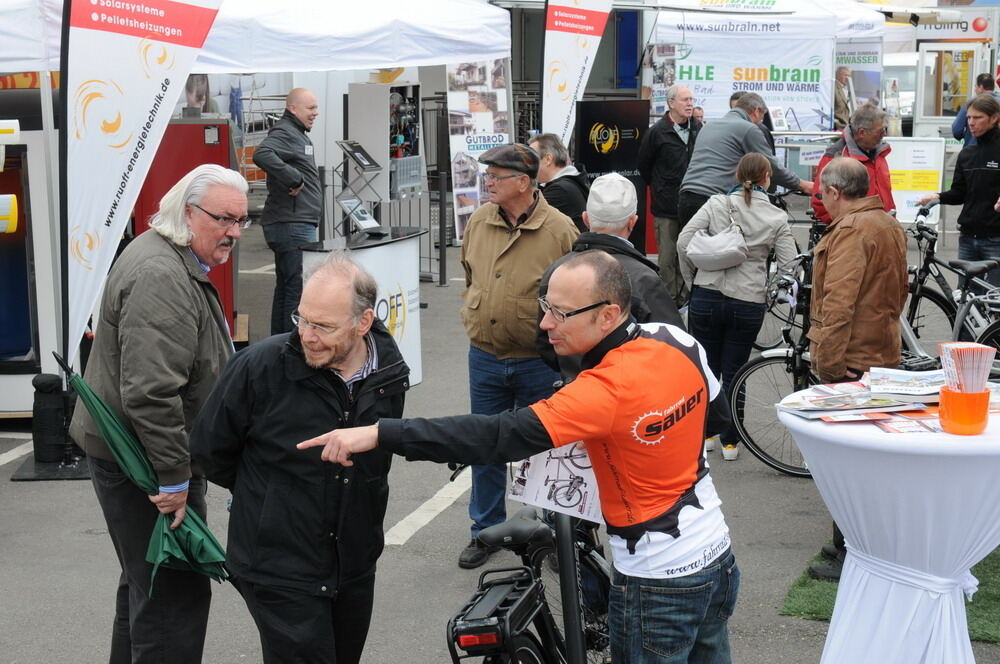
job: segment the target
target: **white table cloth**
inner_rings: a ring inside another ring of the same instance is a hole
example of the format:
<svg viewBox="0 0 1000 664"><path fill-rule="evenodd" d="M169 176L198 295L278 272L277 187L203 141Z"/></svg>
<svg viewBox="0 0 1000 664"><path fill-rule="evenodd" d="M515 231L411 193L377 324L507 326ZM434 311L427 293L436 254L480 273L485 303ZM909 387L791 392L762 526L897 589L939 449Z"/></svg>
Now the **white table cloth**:
<svg viewBox="0 0 1000 664"><path fill-rule="evenodd" d="M889 434L869 423L829 424L779 412L780 420L790 431L799 446L830 513L845 534L848 550L821 664L973 664L973 658L964 609L965 593L974 591L975 582L968 570L1000 545L1000 418L993 414L985 432L977 436L957 436L943 433Z"/></svg>

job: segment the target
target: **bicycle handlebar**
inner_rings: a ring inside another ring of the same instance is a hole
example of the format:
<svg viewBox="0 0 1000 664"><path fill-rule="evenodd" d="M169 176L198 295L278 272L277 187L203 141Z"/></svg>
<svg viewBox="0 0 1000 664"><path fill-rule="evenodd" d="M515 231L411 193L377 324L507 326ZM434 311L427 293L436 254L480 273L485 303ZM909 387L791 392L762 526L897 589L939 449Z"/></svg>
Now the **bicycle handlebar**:
<svg viewBox="0 0 1000 664"><path fill-rule="evenodd" d="M940 204L940 199L934 199L925 205L919 208L916 217L918 218L922 216L926 218L929 214L931 209L932 209Z"/></svg>

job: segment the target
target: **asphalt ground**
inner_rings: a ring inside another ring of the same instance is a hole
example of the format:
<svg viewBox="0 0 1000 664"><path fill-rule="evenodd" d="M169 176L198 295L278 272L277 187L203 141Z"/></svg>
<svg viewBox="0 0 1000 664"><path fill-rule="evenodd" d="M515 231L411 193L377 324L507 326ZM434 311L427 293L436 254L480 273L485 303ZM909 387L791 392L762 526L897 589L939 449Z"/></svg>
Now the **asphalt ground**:
<svg viewBox="0 0 1000 664"><path fill-rule="evenodd" d="M10 482L10 477L27 458L29 421L0 421L0 664L72 664L106 662L119 567L92 489L88 481ZM828 624L777 615L787 589L830 535L830 518L811 481L784 476L769 469L745 451L737 461L723 462L717 451L708 459L732 534L733 548L743 574L738 606L729 626L735 662L749 664L818 663ZM439 465L396 460L390 477L391 495L385 523L387 532L416 511L432 517L402 544L388 544L379 564L374 612L364 662L449 662L445 638L446 621L472 594L482 569L517 564L513 554L497 554L480 570L459 570L456 557L468 541L467 491L441 509L427 509L423 504L448 485L449 470ZM468 412L466 340L458 315L462 283L452 280L446 288L422 283L423 382L410 390L405 413L414 416L433 416ZM204 662L216 664L261 661L257 633L240 597L229 584L214 587ZM240 245L239 310L249 314L252 342L266 336L273 279L265 267L273 261L257 225L244 232ZM226 490L211 485L208 496L209 524L224 543L227 529ZM1000 662L1000 646L973 644L978 662ZM449 249L449 275L459 275L458 249ZM954 256L954 246L943 249L946 256Z"/></svg>

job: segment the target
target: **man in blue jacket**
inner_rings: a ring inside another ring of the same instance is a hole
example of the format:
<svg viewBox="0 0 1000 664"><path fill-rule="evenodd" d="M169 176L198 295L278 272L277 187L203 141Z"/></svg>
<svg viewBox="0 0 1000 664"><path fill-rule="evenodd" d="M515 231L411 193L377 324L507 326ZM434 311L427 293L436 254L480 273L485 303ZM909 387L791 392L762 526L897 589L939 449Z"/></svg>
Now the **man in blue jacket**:
<svg viewBox="0 0 1000 664"><path fill-rule="evenodd" d="M308 135L319 112L316 96L305 88L295 88L287 95L284 115L272 128L253 154L254 163L266 173L268 194L261 220L267 245L274 252L276 281L272 303L271 335L292 331L291 317L302 291L302 246L317 241L322 208L321 184L314 156L314 147Z"/></svg>
<svg viewBox="0 0 1000 664"><path fill-rule="evenodd" d="M978 139L971 132L968 122L968 112L971 101L963 105L954 119L952 126L952 135L958 140L963 140L965 146L975 145ZM995 90L995 83L993 77L987 73L977 75L974 90L974 97L983 94L989 94L1000 101L1000 99Z"/></svg>

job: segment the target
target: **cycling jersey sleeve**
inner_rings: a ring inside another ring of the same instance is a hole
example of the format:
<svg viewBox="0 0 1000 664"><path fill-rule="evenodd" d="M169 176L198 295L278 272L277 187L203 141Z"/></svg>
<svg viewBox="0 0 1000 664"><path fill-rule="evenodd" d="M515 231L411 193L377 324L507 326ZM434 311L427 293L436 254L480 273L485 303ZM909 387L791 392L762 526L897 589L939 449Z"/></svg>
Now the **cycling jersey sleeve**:
<svg viewBox="0 0 1000 664"><path fill-rule="evenodd" d="M616 369L612 367L602 367L581 373L575 380L562 388L550 398L538 402L529 406L541 422L555 447L576 442L609 436L618 402L615 387L620 383L613 378Z"/></svg>

